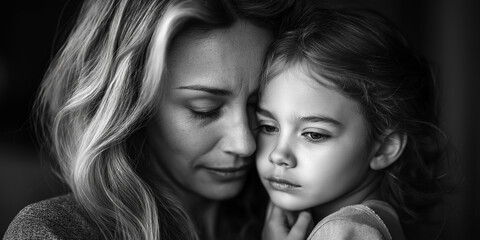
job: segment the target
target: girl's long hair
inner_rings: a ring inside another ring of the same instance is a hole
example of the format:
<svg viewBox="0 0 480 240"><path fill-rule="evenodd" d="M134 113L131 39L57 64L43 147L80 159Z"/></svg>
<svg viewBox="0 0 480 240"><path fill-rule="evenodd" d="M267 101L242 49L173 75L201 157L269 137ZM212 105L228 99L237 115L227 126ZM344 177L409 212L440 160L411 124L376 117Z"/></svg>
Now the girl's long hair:
<svg viewBox="0 0 480 240"><path fill-rule="evenodd" d="M271 27L288 5L269 2L227 1L169 1L147 0L91 0L84 3L74 28L65 43L52 62L44 78L35 107L41 124L41 130L56 162L59 177L69 186L77 201L96 225L105 239L199 239L192 221L173 195L169 194L168 185L163 193L153 192L143 174L142 168L148 160L142 150L149 151L141 135L146 122L155 114L154 110L164 84L165 57L170 42L174 36L194 23L204 25L206 29L228 27L241 18ZM248 203L242 203L244 208L249 208Z"/></svg>

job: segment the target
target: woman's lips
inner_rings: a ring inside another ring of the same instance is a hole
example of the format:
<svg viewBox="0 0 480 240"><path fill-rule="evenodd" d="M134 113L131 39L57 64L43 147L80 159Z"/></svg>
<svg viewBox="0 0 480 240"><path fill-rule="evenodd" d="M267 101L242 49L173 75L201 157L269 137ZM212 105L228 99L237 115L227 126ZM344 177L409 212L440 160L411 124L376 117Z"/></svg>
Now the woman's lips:
<svg viewBox="0 0 480 240"><path fill-rule="evenodd" d="M240 180L244 178L250 169L250 165L243 165L245 166L235 167L202 167L205 169L216 179L222 181L229 181Z"/></svg>
<svg viewBox="0 0 480 240"><path fill-rule="evenodd" d="M302 186L293 183L285 179L277 177L270 177L266 179L271 187L276 190L283 191L287 191L297 189L301 187Z"/></svg>

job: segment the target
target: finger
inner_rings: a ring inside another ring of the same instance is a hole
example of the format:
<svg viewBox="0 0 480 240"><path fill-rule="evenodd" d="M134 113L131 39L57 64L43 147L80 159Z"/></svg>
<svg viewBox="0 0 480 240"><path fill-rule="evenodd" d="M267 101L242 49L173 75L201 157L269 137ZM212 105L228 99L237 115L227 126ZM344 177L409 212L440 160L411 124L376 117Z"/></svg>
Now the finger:
<svg viewBox="0 0 480 240"><path fill-rule="evenodd" d="M286 223L289 228L294 225L298 217L298 212L284 211L283 212L283 213L285 220Z"/></svg>
<svg viewBox="0 0 480 240"><path fill-rule="evenodd" d="M265 219L266 223L271 217L271 215L273 208L273 204L270 200L267 207L267 210Z"/></svg>
<svg viewBox="0 0 480 240"><path fill-rule="evenodd" d="M305 239L308 235L313 225L312 218L311 214L305 211L299 214L297 220L291 229L288 235L289 235L288 239Z"/></svg>
<svg viewBox="0 0 480 240"><path fill-rule="evenodd" d="M277 206L272 203L271 215L270 216L270 221L275 224L282 224L282 227L285 223L285 217L286 217L283 210Z"/></svg>

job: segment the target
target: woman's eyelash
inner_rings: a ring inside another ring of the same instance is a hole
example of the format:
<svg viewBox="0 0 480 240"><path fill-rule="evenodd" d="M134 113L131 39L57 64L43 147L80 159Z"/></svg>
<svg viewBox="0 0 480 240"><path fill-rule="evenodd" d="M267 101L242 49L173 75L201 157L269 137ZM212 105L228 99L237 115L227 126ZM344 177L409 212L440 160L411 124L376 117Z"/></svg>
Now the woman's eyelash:
<svg viewBox="0 0 480 240"><path fill-rule="evenodd" d="M190 110L195 118L200 119L217 119L220 115L220 108L215 108L215 109L208 111L198 111L191 109Z"/></svg>

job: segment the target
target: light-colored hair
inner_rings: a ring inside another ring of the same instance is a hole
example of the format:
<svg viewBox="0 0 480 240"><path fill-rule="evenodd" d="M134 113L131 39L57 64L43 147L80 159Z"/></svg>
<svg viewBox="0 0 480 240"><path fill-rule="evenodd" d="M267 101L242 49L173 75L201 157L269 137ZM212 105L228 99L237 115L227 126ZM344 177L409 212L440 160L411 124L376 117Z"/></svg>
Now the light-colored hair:
<svg viewBox="0 0 480 240"><path fill-rule="evenodd" d="M57 163L59 175L71 189L76 199L106 239L198 239L197 233L189 216L167 189L162 193L153 192L140 166L144 165L148 154L136 152L147 147L138 135L152 116L157 114L154 109L165 83L165 60L170 42L176 34L194 23L204 24L207 29L227 27L240 18L263 24L272 23L289 3L277 4L269 2L262 3L211 1L91 0L84 3L75 26L66 42L52 62L46 74L35 106L42 124L42 131Z"/></svg>

